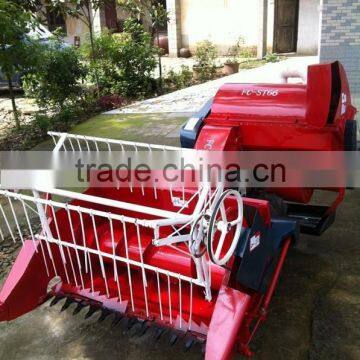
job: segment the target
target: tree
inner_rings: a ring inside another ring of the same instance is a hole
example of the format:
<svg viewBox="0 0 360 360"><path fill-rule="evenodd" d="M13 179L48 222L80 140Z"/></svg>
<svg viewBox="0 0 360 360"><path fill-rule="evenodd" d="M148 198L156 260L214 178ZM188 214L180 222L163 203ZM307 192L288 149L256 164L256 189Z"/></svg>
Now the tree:
<svg viewBox="0 0 360 360"><path fill-rule="evenodd" d="M86 76L86 70L80 59L80 53L73 47L65 46L56 37L46 44L41 44L41 59L35 67L29 71L24 78L24 88L27 94L33 96L42 109L51 106L54 110L60 111L66 105L76 102L80 97L82 93L82 88L79 82Z"/></svg>
<svg viewBox="0 0 360 360"><path fill-rule="evenodd" d="M91 48L91 57L92 61L96 62L97 61L94 42L95 37L94 30L94 20L96 12L101 8L105 7L110 0L66 0L68 1L60 0L48 0L47 5L51 8L65 15L73 17L78 19L83 22L88 29L89 33L89 37ZM99 92L99 79L96 71L95 76L97 89Z"/></svg>
<svg viewBox="0 0 360 360"><path fill-rule="evenodd" d="M142 25L130 18L125 21L124 26L124 32L120 34L112 34L108 31L105 31L95 38L95 51L97 56L96 69L99 76L99 81L102 94L108 95L115 94L119 94L127 98L138 98L142 96L146 96L150 94L153 86L151 75L156 66L156 59L157 49L153 44L150 34L146 31ZM90 49L90 44L85 44L80 48L85 58L89 57ZM90 65L89 72L90 80L94 77L94 68Z"/></svg>
<svg viewBox="0 0 360 360"><path fill-rule="evenodd" d="M35 26L35 21L31 13L10 0L0 0L0 67L8 82L9 90L15 122L18 129L20 128L20 121L18 111L16 105L12 79L16 73L20 73L32 64L34 53L31 39L28 36L29 31Z"/></svg>
<svg viewBox="0 0 360 360"><path fill-rule="evenodd" d="M156 0L118 0L119 5L131 15L131 16L139 21L143 16L149 16L151 20L152 36L155 36L157 40L157 44L159 44L159 32L160 28L165 26L169 20L168 13L162 3ZM160 86L161 91L162 89L162 67L161 56L162 54L159 48L158 57L159 74Z"/></svg>
<svg viewBox="0 0 360 360"><path fill-rule="evenodd" d="M38 12L42 12L43 8L43 4L42 4L41 0L12 0L12 2L17 4L20 7L27 11L29 11L33 13L34 14Z"/></svg>
<svg viewBox="0 0 360 360"><path fill-rule="evenodd" d="M154 32L157 39L157 43L159 46L159 29L164 26L166 25L169 20L168 15L168 13L162 4L158 2L154 3L150 6L149 11L152 23L152 27ZM161 52L159 51L158 59L159 67L160 88L162 92L162 73Z"/></svg>

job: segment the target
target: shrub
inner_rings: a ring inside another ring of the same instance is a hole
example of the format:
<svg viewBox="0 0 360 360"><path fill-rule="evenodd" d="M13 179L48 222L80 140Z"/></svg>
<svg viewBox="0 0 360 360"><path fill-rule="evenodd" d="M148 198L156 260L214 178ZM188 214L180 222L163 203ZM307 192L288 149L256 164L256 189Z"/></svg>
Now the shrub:
<svg viewBox="0 0 360 360"><path fill-rule="evenodd" d="M98 103L101 109L105 110L109 110L114 108L118 108L122 106L124 104L125 100L122 96L118 95L105 95L101 97L100 98Z"/></svg>
<svg viewBox="0 0 360 360"><path fill-rule="evenodd" d="M75 48L71 47L66 47L61 43L55 39L48 44L44 44L40 46L39 54L40 58L35 67L28 73L24 77L24 88L27 95L35 98L40 107L45 108L55 107L59 109L65 105L74 102L80 97L82 90L80 82L84 77L86 73L84 66L81 63L79 54Z"/></svg>
<svg viewBox="0 0 360 360"><path fill-rule="evenodd" d="M193 83L193 74L189 67L184 65L181 66L181 70L178 74L172 70L169 71L165 79L164 80L164 88L165 92L169 92L174 91L191 86Z"/></svg>
<svg viewBox="0 0 360 360"><path fill-rule="evenodd" d="M264 58L266 62L270 62L274 63L275 62L279 62L280 60L279 56L275 55L277 54L271 53L267 53Z"/></svg>
<svg viewBox="0 0 360 360"><path fill-rule="evenodd" d="M150 35L145 30L143 26L130 19L125 21L124 28L125 32L120 34L113 35L108 32L104 32L95 39L94 47L96 54L96 61L90 58L89 45L87 44L82 47L83 53L90 63L90 79L94 82L96 73L98 76L101 93L105 95L115 94L119 94L127 98L137 98L145 96L151 93L152 87L152 73L156 66L156 61L157 49L152 45L152 41Z"/></svg>
<svg viewBox="0 0 360 360"><path fill-rule="evenodd" d="M209 66L214 65L216 59L218 54L216 48L214 44L208 40L203 41L198 43L196 48L195 55L196 65L200 67L205 66Z"/></svg>
<svg viewBox="0 0 360 360"><path fill-rule="evenodd" d="M208 40L204 40L206 41L198 42L195 53L195 60L196 62L195 67L198 73L199 79L201 81L205 81L214 78L216 73L216 66L215 61L218 55L217 49L213 43Z"/></svg>
<svg viewBox="0 0 360 360"><path fill-rule="evenodd" d="M41 133L47 133L48 130L49 132L51 122L51 118L43 112L39 112L33 115L33 123L34 127L39 129Z"/></svg>
<svg viewBox="0 0 360 360"><path fill-rule="evenodd" d="M257 53L257 51L256 47L252 46L242 46L240 50L240 57L245 58L252 58L256 57Z"/></svg>
<svg viewBox="0 0 360 360"><path fill-rule="evenodd" d="M230 63L239 63L239 59L241 52L242 47L244 43L244 39L243 37L239 37L239 38L235 44L228 49L227 55L228 57L227 62Z"/></svg>

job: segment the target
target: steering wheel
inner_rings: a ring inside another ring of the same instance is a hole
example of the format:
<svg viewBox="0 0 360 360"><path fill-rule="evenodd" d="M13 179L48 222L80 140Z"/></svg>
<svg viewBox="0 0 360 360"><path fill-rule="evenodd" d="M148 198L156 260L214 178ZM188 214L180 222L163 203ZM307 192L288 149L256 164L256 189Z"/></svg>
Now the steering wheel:
<svg viewBox="0 0 360 360"><path fill-rule="evenodd" d="M204 242L206 235L207 228L209 216L201 214L191 226L190 237L190 241L189 248L190 252L195 258L199 258L203 256L206 251L206 246Z"/></svg>
<svg viewBox="0 0 360 360"><path fill-rule="evenodd" d="M222 194L215 205L210 218L207 234L207 247L210 260L214 263L220 266L224 265L230 259L236 248L242 227L243 217L243 203L242 198L239 192L230 188ZM228 218L231 213L229 213L230 206L227 207L226 200L234 197L236 201L236 207L237 211L236 218L232 220ZM230 235L234 227L235 229L233 235Z"/></svg>

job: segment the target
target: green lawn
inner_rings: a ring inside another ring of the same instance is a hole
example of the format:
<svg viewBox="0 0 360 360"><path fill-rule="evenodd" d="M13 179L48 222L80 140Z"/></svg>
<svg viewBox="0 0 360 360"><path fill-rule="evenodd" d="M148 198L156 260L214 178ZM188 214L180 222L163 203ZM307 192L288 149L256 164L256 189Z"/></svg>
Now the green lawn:
<svg viewBox="0 0 360 360"><path fill-rule="evenodd" d="M95 116L71 129L70 133L92 136L133 141L145 142L170 145L179 145L179 131L180 125L186 121L188 115L182 114L176 114L167 113L163 114L127 114L105 115L103 114ZM35 147L35 150L49 150L53 148L53 141L50 139Z"/></svg>

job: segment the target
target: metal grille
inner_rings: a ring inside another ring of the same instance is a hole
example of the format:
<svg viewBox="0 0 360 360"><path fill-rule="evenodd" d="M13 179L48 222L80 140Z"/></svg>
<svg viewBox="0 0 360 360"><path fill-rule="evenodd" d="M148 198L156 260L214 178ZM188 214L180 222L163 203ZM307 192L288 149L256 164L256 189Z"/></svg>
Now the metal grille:
<svg viewBox="0 0 360 360"><path fill-rule="evenodd" d="M141 309L147 317L152 314L150 307L154 305L154 299L148 299L150 285L152 289L151 294L157 293L157 305L161 320L166 317L172 324L175 320L174 313L176 311L179 328L195 326L192 321L193 293L203 294L208 301L212 298L209 266L206 258L196 260L198 277L194 278L156 266L152 266L144 261L143 254L145 246L143 240L151 238L151 243L156 246L169 246L185 254L192 261L192 257L187 248L178 248L173 245L184 240L184 235L180 235L180 230L193 222L203 205L195 208L194 214L188 215L126 203L51 188L41 196L39 191L34 190L32 195L23 194L0 190L0 215L3 219L0 223L0 236L4 240L7 232L14 242L21 240L22 244L28 238L33 242L35 251L40 253L48 276L60 276L64 283L73 285L92 294L103 291L107 299L114 298L121 302L126 300L133 311ZM116 211L110 212L60 201L52 201L49 195L65 197L72 200L80 199L89 204L111 205ZM129 209L158 215L158 219L150 220L125 216L118 213L125 209ZM110 231L111 246L106 249L103 248L99 239L104 228ZM189 197L188 201L203 201L209 198L207 189L203 189ZM124 254L115 254L120 228L124 245ZM134 294L134 285L138 290L140 281L144 300L137 304ZM185 301L189 312L187 323L183 319L182 310ZM128 248L136 243L138 255L135 259ZM165 237L161 238L163 228L170 228L174 230ZM102 283L95 282L96 275L101 274ZM93 243L89 244L89 232L92 236ZM147 283L151 277L151 284Z"/></svg>
<svg viewBox="0 0 360 360"><path fill-rule="evenodd" d="M142 312L147 318L156 312L161 318L180 328L187 328L191 330L198 325L192 321L194 298L207 302L211 301L214 294L211 287L211 274L209 258L206 254L199 257L193 255L190 248L190 233L192 226L200 217L212 211L213 205L223 192L222 183L214 190L207 184L199 186L198 191L186 191L184 187L180 189L158 189L154 186L152 197L158 199L158 190L170 201L169 206L163 204L155 207L146 206L149 193L137 190L138 203L56 189L33 189L31 193L18 193L0 189L0 232L0 239L4 240L9 236L14 242L32 240L35 250L43 260L44 269L49 277L57 276L61 278L63 284L74 286L93 297L102 296L120 303L125 302L132 311L137 313ZM159 151L176 150L179 148L68 134L50 132L55 144L54 151L99 151L103 149L110 151L120 148L120 151L155 150ZM144 258L145 249L150 246L155 248L166 247L179 252L188 260L187 273L172 271L161 263L147 263ZM135 191L130 185L128 189L112 189L115 191ZM196 276L191 276L191 264L195 266ZM120 242L122 251L117 251L117 246ZM115 197L121 199L120 192ZM104 232L107 237L104 242Z"/></svg>

